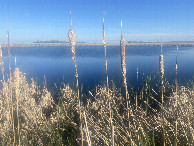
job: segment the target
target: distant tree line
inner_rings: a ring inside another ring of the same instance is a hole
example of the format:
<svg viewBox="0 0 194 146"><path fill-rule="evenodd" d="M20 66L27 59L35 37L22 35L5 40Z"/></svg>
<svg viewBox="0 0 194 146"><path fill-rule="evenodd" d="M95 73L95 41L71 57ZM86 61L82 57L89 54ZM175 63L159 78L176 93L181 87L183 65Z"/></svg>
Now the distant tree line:
<svg viewBox="0 0 194 146"><path fill-rule="evenodd" d="M51 41L37 41L32 43L70 43L66 41L53 40L49 40ZM84 42L76 42L79 43L86 43Z"/></svg>

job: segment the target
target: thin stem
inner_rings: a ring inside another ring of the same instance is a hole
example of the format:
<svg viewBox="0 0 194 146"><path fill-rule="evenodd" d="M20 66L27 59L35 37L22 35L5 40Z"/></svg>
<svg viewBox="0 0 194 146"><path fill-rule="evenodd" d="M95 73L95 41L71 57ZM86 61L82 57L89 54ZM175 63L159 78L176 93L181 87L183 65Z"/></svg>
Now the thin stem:
<svg viewBox="0 0 194 146"><path fill-rule="evenodd" d="M177 50L176 63L176 82L175 80L176 84L176 99L175 104L176 112L175 111L176 115L175 119L176 117L175 126L175 146L177 146L177 128L178 124L177 126L178 122L178 116L177 118L178 114L177 111L178 113L177 105L178 107L178 93L177 95L178 87L177 77L178 65L178 44L177 46Z"/></svg>
<svg viewBox="0 0 194 146"><path fill-rule="evenodd" d="M104 21L104 17L103 20L103 42L105 54L105 62L106 76L107 80L106 78L107 84L107 93L109 104L110 119L110 124L112 127L112 120L111 107L110 103L109 90L108 76L107 65L107 60L106 49L105 36L105 32Z"/></svg>
<svg viewBox="0 0 194 146"><path fill-rule="evenodd" d="M136 90L136 111L137 109L138 102L137 104L138 101L137 100L137 94L138 82L138 67L137 70L137 77Z"/></svg>
<svg viewBox="0 0 194 146"><path fill-rule="evenodd" d="M0 63L1 69L3 80L4 83L5 81L4 76L4 72L3 59L2 61L3 56L1 48L1 44L0 47Z"/></svg>
<svg viewBox="0 0 194 146"><path fill-rule="evenodd" d="M8 45L8 55L9 63L9 67L10 79L11 77L11 70L10 57L11 56L10 53L10 45L9 34L9 30L7 31Z"/></svg>
<svg viewBox="0 0 194 146"><path fill-rule="evenodd" d="M14 123L13 110L13 105L12 92L12 87L10 83L10 93L11 103L12 117L12 125L14 137L14 139L13 146L15 143L15 134ZM10 47L9 34L9 30L7 31L8 45L8 52L9 66L10 80L10 82L12 78L11 77L11 71L10 58Z"/></svg>

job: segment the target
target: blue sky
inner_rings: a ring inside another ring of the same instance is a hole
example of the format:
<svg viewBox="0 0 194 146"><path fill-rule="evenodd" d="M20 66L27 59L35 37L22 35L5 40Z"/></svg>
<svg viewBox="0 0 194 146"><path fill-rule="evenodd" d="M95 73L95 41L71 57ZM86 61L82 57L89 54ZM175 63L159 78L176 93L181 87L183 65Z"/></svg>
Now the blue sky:
<svg viewBox="0 0 194 146"><path fill-rule="evenodd" d="M105 20L106 42L112 43L113 42L118 43L120 40L120 21L122 18L123 24L123 30L124 36L127 41L160 41L161 35L164 41L194 41L194 0L0 0L0 42L6 42L6 33L9 27L10 33L10 40L14 43L25 43L40 40L55 40L68 41L67 33L70 27L70 20L69 11L72 10L73 27L77 36L75 41L81 41L93 43L97 43L102 42L102 19L104 15Z"/></svg>

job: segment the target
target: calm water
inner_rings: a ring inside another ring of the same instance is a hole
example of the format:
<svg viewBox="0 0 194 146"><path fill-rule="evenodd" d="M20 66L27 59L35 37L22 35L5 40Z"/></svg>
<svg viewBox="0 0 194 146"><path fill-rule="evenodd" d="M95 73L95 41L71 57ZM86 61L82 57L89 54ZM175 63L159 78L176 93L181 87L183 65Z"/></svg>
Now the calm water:
<svg viewBox="0 0 194 146"><path fill-rule="evenodd" d="M33 48L11 48L11 56L12 72L14 68L14 58L17 57L17 67L19 67L22 72L26 73L27 79L29 80L33 77L38 84L42 85L44 81L44 74L47 82L47 87L51 90L55 89L54 83L60 86L62 82L68 83L73 87L75 83L74 63L72 60L72 56L71 52L70 47L35 47ZM103 46L77 46L76 49L76 53L80 86L83 88L83 92L87 94L88 90L93 91L96 85L100 85L104 84L106 79L104 59L104 50ZM153 79L159 79L159 64L160 46L146 46L136 47L126 46L126 54L127 76L127 81L129 86L135 86L136 82L136 74L137 66L139 69L139 84L141 84L141 79L146 77L147 75L151 75ZM179 47L178 66L178 78L179 84L186 85L189 80L194 80L194 47ZM107 51L108 67L109 81L113 80L116 86L120 87L122 84L122 76L120 66L120 46L108 46ZM163 47L164 62L164 66L165 76L170 83L174 83L175 77L176 51L176 46L167 47ZM8 65L7 48L3 48L3 58L5 70L5 74L8 74ZM2 78L1 74L0 78Z"/></svg>

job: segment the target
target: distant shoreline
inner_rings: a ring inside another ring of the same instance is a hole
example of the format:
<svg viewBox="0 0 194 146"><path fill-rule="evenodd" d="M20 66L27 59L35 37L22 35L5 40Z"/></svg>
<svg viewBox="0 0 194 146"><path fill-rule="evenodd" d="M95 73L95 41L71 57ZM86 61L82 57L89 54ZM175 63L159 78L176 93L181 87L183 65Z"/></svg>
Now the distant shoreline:
<svg viewBox="0 0 194 146"><path fill-rule="evenodd" d="M33 47L50 46L70 46L70 44L68 43L10 43L10 47ZM182 46L194 46L194 42L163 42L162 46L175 46L177 45ZM125 43L126 46L159 46L162 44L159 42L153 42L148 43ZM103 46L103 43L76 43L76 46ZM107 46L118 46L121 44L119 43L106 43ZM6 47L8 46L7 43L1 43L1 47Z"/></svg>

